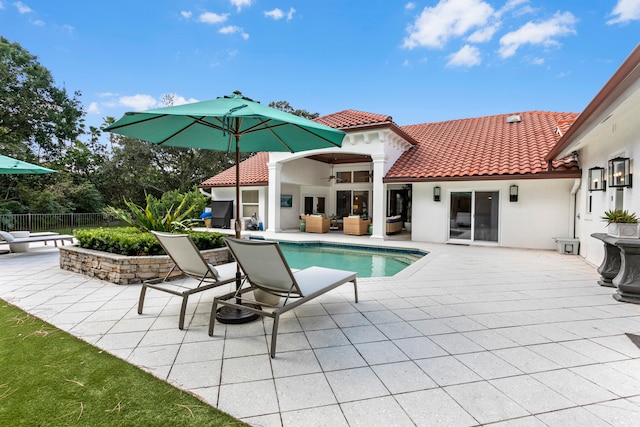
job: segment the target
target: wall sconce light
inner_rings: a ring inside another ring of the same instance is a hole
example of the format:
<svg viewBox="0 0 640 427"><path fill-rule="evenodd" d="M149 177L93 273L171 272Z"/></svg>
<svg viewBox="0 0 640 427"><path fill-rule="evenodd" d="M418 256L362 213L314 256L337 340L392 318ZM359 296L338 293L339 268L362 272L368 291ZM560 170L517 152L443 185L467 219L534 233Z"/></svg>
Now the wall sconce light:
<svg viewBox="0 0 640 427"><path fill-rule="evenodd" d="M435 186L433 190L433 200L436 202L440 202L441 200L441 187L439 186Z"/></svg>
<svg viewBox="0 0 640 427"><path fill-rule="evenodd" d="M613 159L609 160L608 164L609 174L609 178L608 182L610 187L632 187L632 175L630 171L630 159L628 158L618 157Z"/></svg>
<svg viewBox="0 0 640 427"><path fill-rule="evenodd" d="M509 198L510 202L517 202L518 200L518 186L514 184L515 185L511 185L509 189Z"/></svg>
<svg viewBox="0 0 640 427"><path fill-rule="evenodd" d="M588 191L606 191L605 169L601 167L593 167L588 170Z"/></svg>

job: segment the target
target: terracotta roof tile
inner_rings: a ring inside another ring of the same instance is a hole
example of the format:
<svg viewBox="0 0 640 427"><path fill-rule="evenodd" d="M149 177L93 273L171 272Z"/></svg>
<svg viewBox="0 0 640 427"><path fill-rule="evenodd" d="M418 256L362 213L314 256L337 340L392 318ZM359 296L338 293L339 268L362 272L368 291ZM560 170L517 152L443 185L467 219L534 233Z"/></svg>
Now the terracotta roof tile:
<svg viewBox="0 0 640 427"><path fill-rule="evenodd" d="M419 143L402 155L389 171L386 178L429 179L439 179L469 177L483 177L505 175L521 175L534 174L547 171L547 164L544 158L557 142L559 137L556 132L560 123L572 122L578 115L574 113L561 113L532 111L513 114L507 114L405 126L400 128ZM571 158L570 160L554 162L554 166L561 170L577 169L577 165ZM507 124L507 116L520 115L521 121Z"/></svg>
<svg viewBox="0 0 640 427"><path fill-rule="evenodd" d="M313 121L338 129L341 129L371 125L388 123L389 124L393 123L392 117L387 115L374 114L355 110L344 110L339 112L317 118Z"/></svg>
<svg viewBox="0 0 640 427"><path fill-rule="evenodd" d="M269 154L265 152L261 152L240 163L240 179L241 185L267 185L268 181L268 172L267 163L269 159ZM234 166L201 183L199 187L203 188L220 187L226 187L235 186L236 180L236 166Z"/></svg>

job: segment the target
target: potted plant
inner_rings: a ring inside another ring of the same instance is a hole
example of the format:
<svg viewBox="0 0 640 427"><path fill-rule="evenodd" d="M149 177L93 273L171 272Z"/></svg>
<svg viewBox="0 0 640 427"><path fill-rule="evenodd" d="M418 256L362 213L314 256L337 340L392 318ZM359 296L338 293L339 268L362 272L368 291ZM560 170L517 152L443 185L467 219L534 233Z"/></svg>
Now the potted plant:
<svg viewBox="0 0 640 427"><path fill-rule="evenodd" d="M638 238L638 219L635 213L630 213L629 211L620 209L605 211L601 219L607 222L607 228L608 226L607 234L614 237L623 238Z"/></svg>

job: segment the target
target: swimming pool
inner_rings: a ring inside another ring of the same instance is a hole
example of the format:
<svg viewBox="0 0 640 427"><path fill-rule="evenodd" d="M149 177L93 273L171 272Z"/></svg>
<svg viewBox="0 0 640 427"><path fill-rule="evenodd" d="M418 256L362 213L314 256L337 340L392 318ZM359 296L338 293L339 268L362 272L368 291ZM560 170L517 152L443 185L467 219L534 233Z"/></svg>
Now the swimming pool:
<svg viewBox="0 0 640 427"><path fill-rule="evenodd" d="M289 242L279 242L282 251L291 268L301 269L313 266L319 266L347 270L356 271L359 277L381 277L392 276L426 255L426 252L416 250L348 245L314 242L301 242L297 243Z"/></svg>

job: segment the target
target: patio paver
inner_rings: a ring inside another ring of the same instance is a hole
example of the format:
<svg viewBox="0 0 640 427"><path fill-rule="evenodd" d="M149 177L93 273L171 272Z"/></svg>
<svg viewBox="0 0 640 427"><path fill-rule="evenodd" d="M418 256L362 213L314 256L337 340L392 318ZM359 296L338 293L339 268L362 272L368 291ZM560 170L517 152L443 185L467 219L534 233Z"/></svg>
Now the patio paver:
<svg viewBox="0 0 640 427"><path fill-rule="evenodd" d="M58 249L34 244L27 253L0 255L0 297L28 312L183 389L199 395L202 400L251 424L279 427L300 426L471 426L492 423L496 426L597 426L640 425L640 350L626 334L640 334L640 305L621 303L611 298L614 289L597 286L597 269L579 257L547 251L418 243L405 240L371 241L367 236L319 235L284 233L273 236L289 240L329 239L344 242L399 246L429 250L428 256L391 278L358 279L361 302L354 304L352 287L338 288L282 317L276 359L269 358L271 319L261 319L245 325L216 324L213 338L206 333L213 296L229 290L211 290L189 300L184 331L177 330L177 318L180 308L178 299L149 293L142 316L136 313L140 285L119 286L59 269Z"/></svg>

